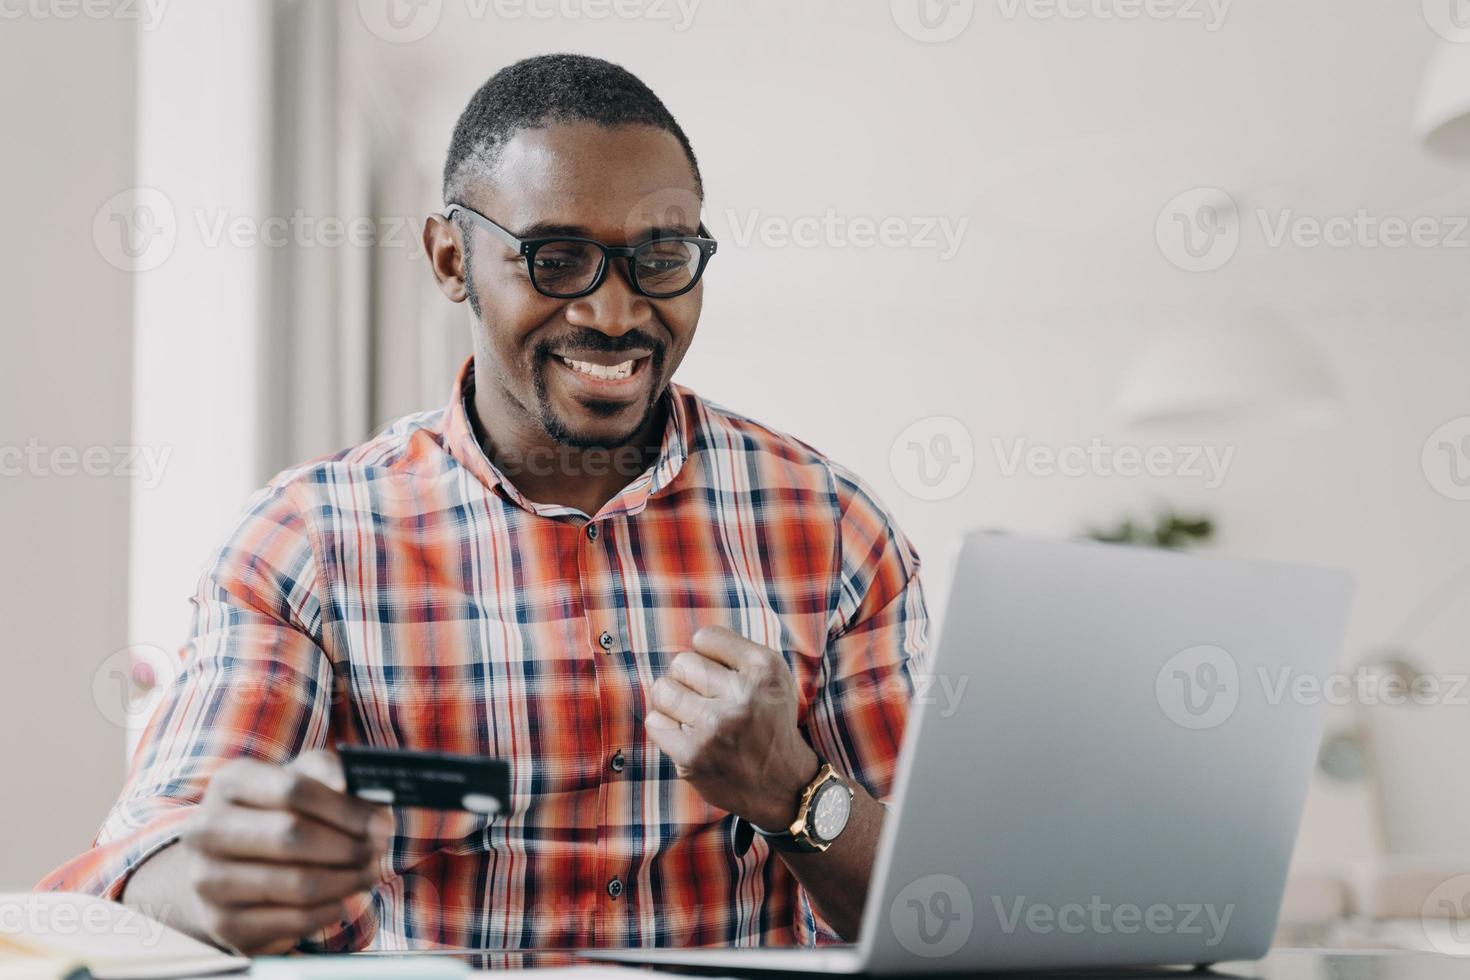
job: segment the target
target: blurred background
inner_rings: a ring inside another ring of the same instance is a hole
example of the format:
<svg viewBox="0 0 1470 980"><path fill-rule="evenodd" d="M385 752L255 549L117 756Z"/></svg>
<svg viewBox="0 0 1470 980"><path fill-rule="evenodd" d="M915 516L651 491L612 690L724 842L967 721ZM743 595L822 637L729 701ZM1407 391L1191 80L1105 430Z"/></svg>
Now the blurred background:
<svg viewBox="0 0 1470 980"><path fill-rule="evenodd" d="M707 224L722 247L708 275L700 334L676 380L842 460L874 485L924 555L931 612L943 614L950 544L961 526L1096 536L1351 568L1359 590L1326 741L1300 834L1288 913L1320 928L1366 912L1418 875L1470 871L1470 95L1470 0L741 0L28 0L0 5L5 233L0 239L0 494L5 681L0 687L5 806L0 811L0 888L23 889L90 841L121 781L129 735L145 719L154 666L183 642L196 575L250 492L286 465L360 441L397 415L446 403L455 369L469 353L468 312L437 293L418 242L425 215L441 208L440 174L453 123L475 88L500 67L529 54L570 50L619 61L656 90L689 134L705 175Z"/></svg>

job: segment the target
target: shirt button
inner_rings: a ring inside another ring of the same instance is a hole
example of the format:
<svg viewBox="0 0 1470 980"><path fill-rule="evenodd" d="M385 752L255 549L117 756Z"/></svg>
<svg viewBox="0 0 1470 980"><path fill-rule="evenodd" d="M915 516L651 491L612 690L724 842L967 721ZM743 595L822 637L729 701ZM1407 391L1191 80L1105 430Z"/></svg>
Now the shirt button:
<svg viewBox="0 0 1470 980"><path fill-rule="evenodd" d="M624 757L619 749L612 757L610 763L610 767L614 773L620 773L624 770L626 762Z"/></svg>
<svg viewBox="0 0 1470 980"><path fill-rule="evenodd" d="M607 892L612 899L617 899L623 893L623 884L619 878L615 877L607 883Z"/></svg>
<svg viewBox="0 0 1470 980"><path fill-rule="evenodd" d="M589 540L596 541L599 534L599 526L594 523L589 523L586 527L586 534Z"/></svg>
<svg viewBox="0 0 1470 980"><path fill-rule="evenodd" d="M614 644L614 637L609 631L603 631L598 638L598 643L604 651L610 651Z"/></svg>

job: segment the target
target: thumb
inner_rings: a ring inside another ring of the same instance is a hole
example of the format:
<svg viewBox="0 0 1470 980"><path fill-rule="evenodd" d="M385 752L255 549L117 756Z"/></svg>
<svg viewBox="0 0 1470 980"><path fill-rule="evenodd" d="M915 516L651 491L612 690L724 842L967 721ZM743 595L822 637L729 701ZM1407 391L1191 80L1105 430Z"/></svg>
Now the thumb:
<svg viewBox="0 0 1470 980"><path fill-rule="evenodd" d="M346 782L341 760L337 753L328 747L301 753L285 767L324 784L340 793L346 793Z"/></svg>
<svg viewBox="0 0 1470 980"><path fill-rule="evenodd" d="M688 766L694 755L692 740L689 734L678 721L658 711L651 711L644 720L645 730L657 747L674 762L677 769ZM682 778L685 773L680 770L679 774Z"/></svg>

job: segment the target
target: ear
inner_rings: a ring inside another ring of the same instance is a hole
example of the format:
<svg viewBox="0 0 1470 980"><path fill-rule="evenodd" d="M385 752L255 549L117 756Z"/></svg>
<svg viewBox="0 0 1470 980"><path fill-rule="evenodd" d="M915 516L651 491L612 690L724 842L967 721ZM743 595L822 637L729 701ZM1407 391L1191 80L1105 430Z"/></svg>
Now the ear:
<svg viewBox="0 0 1470 980"><path fill-rule="evenodd" d="M452 221L439 214L431 214L426 219L422 234L423 245L429 261L429 266L442 293L453 302L463 302L468 295L464 277L463 247L458 226Z"/></svg>

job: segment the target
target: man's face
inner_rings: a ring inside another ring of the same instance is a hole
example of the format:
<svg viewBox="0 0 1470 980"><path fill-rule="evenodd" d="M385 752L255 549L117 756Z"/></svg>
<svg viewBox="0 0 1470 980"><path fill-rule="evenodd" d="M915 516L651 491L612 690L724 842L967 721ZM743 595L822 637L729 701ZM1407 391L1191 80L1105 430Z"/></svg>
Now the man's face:
<svg viewBox="0 0 1470 980"><path fill-rule="evenodd" d="M650 299L635 292L628 281L626 259L612 258L605 281L590 296L561 300L539 294L530 282L524 258L479 226L468 226L473 242L465 283L480 314L475 339L476 362L491 366L502 402L561 445L620 448L640 432L692 341L702 304L702 284L673 299ZM594 239L607 245L637 245L655 232L697 234L699 204L692 168L674 135L651 126L604 127L588 123L567 123L520 131L505 147L496 173L473 189L465 203L524 239L565 235Z"/></svg>

